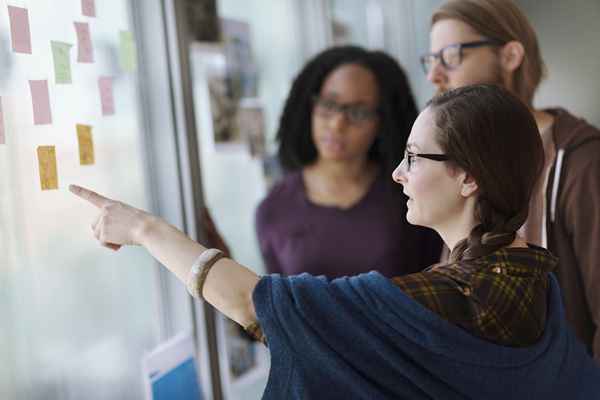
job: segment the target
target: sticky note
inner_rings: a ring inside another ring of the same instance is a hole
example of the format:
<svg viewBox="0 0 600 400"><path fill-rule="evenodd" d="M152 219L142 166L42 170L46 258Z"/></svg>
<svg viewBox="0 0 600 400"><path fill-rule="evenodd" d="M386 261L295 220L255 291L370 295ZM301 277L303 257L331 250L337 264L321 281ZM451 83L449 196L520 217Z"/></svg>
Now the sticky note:
<svg viewBox="0 0 600 400"><path fill-rule="evenodd" d="M53 57L55 74L55 82L58 84L67 84L72 83L71 71L70 58L70 50L72 46L71 44L62 42L55 41L51 41L51 45Z"/></svg>
<svg viewBox="0 0 600 400"><path fill-rule="evenodd" d="M0 144L5 144L5 136L4 121L2 107L2 99L0 96Z"/></svg>
<svg viewBox="0 0 600 400"><path fill-rule="evenodd" d="M52 121L49 97L48 82L47 80L31 80L29 81L32 99L33 108L34 124L39 125L50 124Z"/></svg>
<svg viewBox="0 0 600 400"><path fill-rule="evenodd" d="M137 62L135 42L132 32L128 31L120 31L120 61L122 69L127 72L131 72L135 71L137 66Z"/></svg>
<svg viewBox="0 0 600 400"><path fill-rule="evenodd" d="M78 57L77 61L81 63L94 63L93 48L92 44L90 31L88 23L80 22L74 22L77 37L78 41Z"/></svg>
<svg viewBox="0 0 600 400"><path fill-rule="evenodd" d="M82 11L83 16L94 17L96 16L95 11L95 1L93 0L83 0L81 1Z"/></svg>
<svg viewBox="0 0 600 400"><path fill-rule="evenodd" d="M102 111L102 115L111 115L115 114L112 79L111 77L99 77L98 83L100 94Z"/></svg>
<svg viewBox="0 0 600 400"><path fill-rule="evenodd" d="M79 148L80 164L83 165L93 165L95 162L93 141L92 137L91 126L80 124L76 125Z"/></svg>
<svg viewBox="0 0 600 400"><path fill-rule="evenodd" d="M30 28L29 24L28 11L27 9L13 6L8 6L9 17L10 21L11 35L12 47L15 52L30 54L32 53Z"/></svg>
<svg viewBox="0 0 600 400"><path fill-rule="evenodd" d="M38 146L37 150L39 169L41 188L43 190L47 190L58 189L58 181L56 157L55 146Z"/></svg>

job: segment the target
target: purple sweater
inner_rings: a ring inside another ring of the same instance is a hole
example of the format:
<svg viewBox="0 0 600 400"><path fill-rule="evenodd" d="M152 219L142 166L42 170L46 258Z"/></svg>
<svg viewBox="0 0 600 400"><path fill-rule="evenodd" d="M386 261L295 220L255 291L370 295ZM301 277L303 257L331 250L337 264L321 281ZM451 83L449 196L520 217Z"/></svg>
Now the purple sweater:
<svg viewBox="0 0 600 400"><path fill-rule="evenodd" d="M302 175L299 171L290 174L277 184L259 206L256 215L256 228L260 247L268 272L292 275L307 272L313 275L324 275L330 278L355 275L374 270L387 277L398 276L419 271L438 261L441 249L441 240L435 231L410 225L406 220L406 199L392 192L385 179L391 179L380 174L364 197L349 209L316 205L307 198Z"/></svg>

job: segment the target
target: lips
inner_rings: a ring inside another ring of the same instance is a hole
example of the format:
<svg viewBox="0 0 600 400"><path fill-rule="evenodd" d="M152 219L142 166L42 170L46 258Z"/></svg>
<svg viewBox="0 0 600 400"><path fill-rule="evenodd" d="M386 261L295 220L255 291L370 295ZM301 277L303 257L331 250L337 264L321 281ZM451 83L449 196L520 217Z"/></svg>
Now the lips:
<svg viewBox="0 0 600 400"><path fill-rule="evenodd" d="M327 137L322 137L320 141L323 146L333 151L339 151L343 150L344 146L344 141L330 136L325 136Z"/></svg>

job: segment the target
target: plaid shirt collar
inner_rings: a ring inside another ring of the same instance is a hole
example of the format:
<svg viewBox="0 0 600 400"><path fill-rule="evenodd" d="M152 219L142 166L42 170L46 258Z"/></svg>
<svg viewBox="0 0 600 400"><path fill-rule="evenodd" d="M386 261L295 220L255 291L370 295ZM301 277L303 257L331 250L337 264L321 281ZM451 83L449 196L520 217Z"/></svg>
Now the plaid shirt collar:
<svg viewBox="0 0 600 400"><path fill-rule="evenodd" d="M474 260L449 263L436 264L424 270L431 271L456 270L464 272L474 272L478 270L490 268L495 269L500 268L504 268L513 272L526 275L552 272L556 267L559 259L546 249L532 244L528 244L529 248L506 247L498 250L490 254Z"/></svg>
<svg viewBox="0 0 600 400"><path fill-rule="evenodd" d="M494 252L475 261L479 264L486 265L505 265L514 268L519 268L519 266L526 266L527 269L535 271L548 273L555 269L558 263L558 258L548 251L547 249L530 244L528 244L529 248L503 248Z"/></svg>

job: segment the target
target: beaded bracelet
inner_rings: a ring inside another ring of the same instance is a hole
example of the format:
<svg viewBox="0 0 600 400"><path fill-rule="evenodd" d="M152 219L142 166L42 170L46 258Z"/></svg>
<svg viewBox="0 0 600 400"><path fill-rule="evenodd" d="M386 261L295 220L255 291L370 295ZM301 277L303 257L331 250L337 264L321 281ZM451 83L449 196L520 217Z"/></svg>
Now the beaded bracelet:
<svg viewBox="0 0 600 400"><path fill-rule="evenodd" d="M201 253L193 264L188 275L186 286L189 293L194 297L200 299L204 299L202 295L202 290L209 271L216 262L225 256L223 252L217 249L211 248Z"/></svg>

